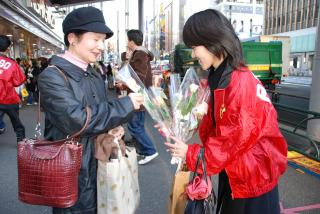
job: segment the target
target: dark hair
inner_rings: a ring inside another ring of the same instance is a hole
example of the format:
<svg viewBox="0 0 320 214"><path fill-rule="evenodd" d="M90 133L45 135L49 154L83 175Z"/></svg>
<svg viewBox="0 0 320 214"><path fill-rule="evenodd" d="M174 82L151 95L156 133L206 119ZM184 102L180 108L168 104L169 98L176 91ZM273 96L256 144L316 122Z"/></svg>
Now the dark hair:
<svg viewBox="0 0 320 214"><path fill-rule="evenodd" d="M38 67L38 63L36 59L31 59L32 67Z"/></svg>
<svg viewBox="0 0 320 214"><path fill-rule="evenodd" d="M71 31L64 35L64 42L67 48L68 46L69 48L70 44L68 40L68 36L70 33L74 33L76 37L80 38L84 33L89 32L87 31L82 30L78 30L74 29L76 30L71 30Z"/></svg>
<svg viewBox="0 0 320 214"><path fill-rule="evenodd" d="M49 63L47 58L43 57L39 57L38 60L39 62L40 60L40 66L41 70L44 70L47 66L48 68Z"/></svg>
<svg viewBox="0 0 320 214"><path fill-rule="evenodd" d="M22 60L20 59L22 58L16 58L15 62L16 61L19 65Z"/></svg>
<svg viewBox="0 0 320 214"><path fill-rule="evenodd" d="M126 52L122 52L121 55L121 61L123 62L127 60L127 57Z"/></svg>
<svg viewBox="0 0 320 214"><path fill-rule="evenodd" d="M5 52L8 48L9 46L10 48L11 42L11 41L9 37L4 35L0 35L0 52Z"/></svg>
<svg viewBox="0 0 320 214"><path fill-rule="evenodd" d="M184 26L183 31L183 39L185 44L190 47L195 46L204 46L212 53L217 57L222 57L227 58L229 64L234 68L244 64L242 49L240 41L235 32L231 24L227 18L223 14L216 10L212 9L208 9L194 14L188 19Z"/></svg>
<svg viewBox="0 0 320 214"><path fill-rule="evenodd" d="M139 30L131 29L133 30L129 30L127 33L127 36L129 41L133 41L137 46L141 46L143 42L143 33Z"/></svg>

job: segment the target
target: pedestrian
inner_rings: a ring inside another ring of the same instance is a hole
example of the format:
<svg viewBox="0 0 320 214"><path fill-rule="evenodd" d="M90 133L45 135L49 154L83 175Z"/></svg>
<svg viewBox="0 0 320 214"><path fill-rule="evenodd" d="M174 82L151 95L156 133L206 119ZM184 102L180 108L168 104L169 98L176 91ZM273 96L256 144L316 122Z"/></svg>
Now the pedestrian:
<svg viewBox="0 0 320 214"><path fill-rule="evenodd" d="M108 65L106 67L107 72L106 72L108 83L108 89L113 90L114 88L114 80L112 68L111 63L108 63Z"/></svg>
<svg viewBox="0 0 320 214"><path fill-rule="evenodd" d="M4 35L0 35L0 113L1 117L0 119L0 123L3 122L3 115L6 114L8 115L11 121L13 127L16 134L17 142L22 141L25 137L25 129L19 117L19 103L21 102L20 98L15 89L17 87L23 84L26 79L19 66L14 60L7 57L6 54L9 51L11 44L10 38Z"/></svg>
<svg viewBox="0 0 320 214"><path fill-rule="evenodd" d="M129 30L127 33L128 44L127 45L130 52L131 50L131 55L128 61L130 65L147 88L149 88L152 84L152 77L150 61L152 61L154 57L152 53L142 46L143 38L143 33L139 30ZM146 164L158 156L158 154L150 138L147 134L145 130L144 124L145 120L145 109L141 109L140 111L134 113L133 119L128 123L128 129L130 133L136 142L137 152L144 157L137 162L142 165Z"/></svg>
<svg viewBox="0 0 320 214"><path fill-rule="evenodd" d="M27 82L26 87L29 93L29 95L27 105L38 104L38 95L39 97L38 90L38 77L41 72L40 68L37 61L38 60L32 59L28 61L31 66L28 68L26 78L27 78Z"/></svg>
<svg viewBox="0 0 320 214"><path fill-rule="evenodd" d="M217 10L209 9L194 14L187 21L183 29L183 39L185 44L192 49L192 57L197 58L203 70L209 70L208 82L211 93L211 98L207 115L202 119L199 129L200 144L188 144L172 136L175 144L165 143L174 157L184 158L189 170L195 171L197 157L201 147L204 147L204 154L207 166L208 175L219 174L217 213L226 214L273 214L280 213L279 203L278 186L279 177L285 172L287 165L287 144L278 127L277 113L261 83L244 64L241 45L239 40L229 20Z"/></svg>
<svg viewBox="0 0 320 214"><path fill-rule="evenodd" d="M40 70L40 74L46 67L47 69L49 62L48 64L48 59L44 57L39 57L38 59L38 63Z"/></svg>
<svg viewBox="0 0 320 214"><path fill-rule="evenodd" d="M20 105L19 103L19 108L23 107L22 106L23 100L24 102L24 97L22 95L22 91L25 87L25 85L24 84L20 85L21 86L15 88L15 89L19 96L21 100ZM21 58L16 58L15 60L19 66L21 71L23 74L23 75L25 74L24 69L23 67ZM1 124L0 126L1 128Z"/></svg>
<svg viewBox="0 0 320 214"><path fill-rule="evenodd" d="M103 80L106 81L107 79L107 66L104 66L106 65L102 62L104 61L98 61L98 63L96 63L97 70L100 74Z"/></svg>
<svg viewBox="0 0 320 214"><path fill-rule="evenodd" d="M103 14L100 10L94 7L83 7L74 10L67 15L64 20L62 25L64 34L64 41L67 48L64 54L51 57L50 64L39 76L38 83L41 100L41 106L45 114L45 125L44 138L51 140L56 140L65 138L79 131L84 124L86 119L86 107L90 107L92 111L92 115L88 126L81 137L79 141L83 146L83 150L82 163L78 180L78 200L74 205L68 208L53 208L53 214L64 213L78 213L95 214L97 210L97 161L94 157L94 141L97 136L130 120L135 109L139 109L143 101L143 97L137 93L132 93L125 97L118 99L108 100L108 96L105 89L105 84L99 73L94 70L90 63L95 63L102 53L104 46L104 41L112 36L113 32L106 26ZM63 74L59 72L58 67Z"/></svg>

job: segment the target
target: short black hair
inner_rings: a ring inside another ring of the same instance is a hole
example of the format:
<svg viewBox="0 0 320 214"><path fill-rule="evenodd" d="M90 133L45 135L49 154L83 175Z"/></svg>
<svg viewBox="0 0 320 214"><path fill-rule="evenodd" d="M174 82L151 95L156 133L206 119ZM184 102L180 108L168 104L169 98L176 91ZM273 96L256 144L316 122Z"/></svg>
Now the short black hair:
<svg viewBox="0 0 320 214"><path fill-rule="evenodd" d="M82 30L78 30L74 29L76 30L71 30L71 31L64 35L64 42L67 48L68 46L69 48L70 44L68 40L68 36L70 33L74 33L76 36L77 37L79 38L80 37L85 33L89 31Z"/></svg>
<svg viewBox="0 0 320 214"><path fill-rule="evenodd" d="M189 47L198 46L204 46L212 53L217 57L223 57L227 59L229 64L234 68L236 68L244 64L242 49L240 41L235 32L229 20L220 12L216 10L212 9L208 9L194 14L188 19L184 26L183 31L183 40L185 44Z"/></svg>
<svg viewBox="0 0 320 214"><path fill-rule="evenodd" d="M22 60L20 59L22 58L16 58L15 62L16 61L19 65Z"/></svg>
<svg viewBox="0 0 320 214"><path fill-rule="evenodd" d="M131 29L133 30L129 30L127 33L127 36L129 41L133 41L137 46L141 46L143 42L143 33L139 30Z"/></svg>
<svg viewBox="0 0 320 214"><path fill-rule="evenodd" d="M5 52L12 43L9 37L5 35L0 35L0 52Z"/></svg>

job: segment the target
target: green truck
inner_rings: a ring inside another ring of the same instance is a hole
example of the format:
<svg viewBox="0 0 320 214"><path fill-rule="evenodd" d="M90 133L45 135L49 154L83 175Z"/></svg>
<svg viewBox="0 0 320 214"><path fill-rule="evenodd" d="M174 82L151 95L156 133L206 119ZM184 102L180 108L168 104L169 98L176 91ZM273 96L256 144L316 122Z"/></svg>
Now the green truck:
<svg viewBox="0 0 320 214"><path fill-rule="evenodd" d="M277 83L280 83L282 74L282 45L281 41L273 41L271 42L242 42L243 52L244 58L246 64L253 73L258 77L265 87L271 90L274 90ZM180 73L183 76L186 71L190 66L199 67L198 61L192 58L191 55L192 49L188 48L183 44L177 44L175 48L171 57L171 62L174 72Z"/></svg>

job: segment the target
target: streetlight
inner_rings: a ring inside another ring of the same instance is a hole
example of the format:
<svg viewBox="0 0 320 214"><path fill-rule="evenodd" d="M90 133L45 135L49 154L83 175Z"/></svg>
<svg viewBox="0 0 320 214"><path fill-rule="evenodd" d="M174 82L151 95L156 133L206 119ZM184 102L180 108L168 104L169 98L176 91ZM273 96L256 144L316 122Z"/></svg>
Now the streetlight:
<svg viewBox="0 0 320 214"><path fill-rule="evenodd" d="M232 20L232 15L231 17L232 13L232 5L229 5L229 20L231 24Z"/></svg>

